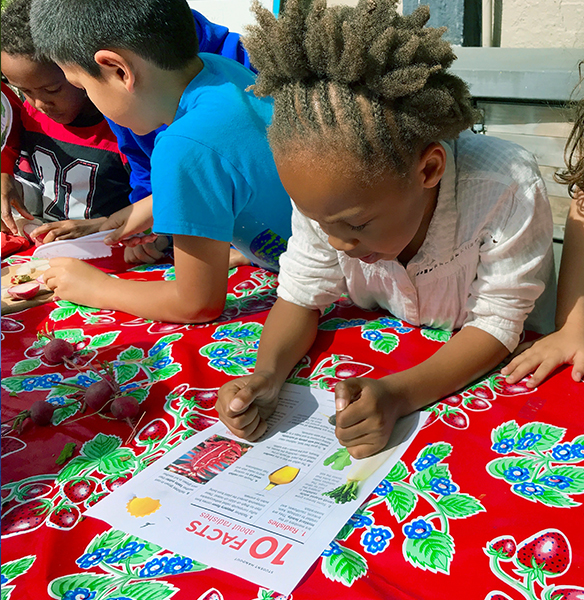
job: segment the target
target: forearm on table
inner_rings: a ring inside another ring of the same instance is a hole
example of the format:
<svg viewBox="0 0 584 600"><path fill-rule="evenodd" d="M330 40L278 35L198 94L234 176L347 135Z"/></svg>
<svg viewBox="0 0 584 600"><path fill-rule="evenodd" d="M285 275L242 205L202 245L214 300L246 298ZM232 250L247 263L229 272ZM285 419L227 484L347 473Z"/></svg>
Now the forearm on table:
<svg viewBox="0 0 584 600"><path fill-rule="evenodd" d="M556 325L558 329L566 325L577 327L584 329L584 193L580 193L572 202L566 225L558 285L558 301L556 315Z"/></svg>
<svg viewBox="0 0 584 600"><path fill-rule="evenodd" d="M256 373L266 373L271 375L282 385L292 369L308 351L315 340L318 328L319 311L305 308L279 298L271 309L262 332L255 369Z"/></svg>
<svg viewBox="0 0 584 600"><path fill-rule="evenodd" d="M472 326L467 326L455 335L431 357L416 366L404 371L390 375L392 385L401 391L412 412L455 392L496 367L509 353L508 349L491 334Z"/></svg>
<svg viewBox="0 0 584 600"><path fill-rule="evenodd" d="M97 297L96 307L122 311L147 319L166 322L179 323L199 323L206 322L216 319L222 312L224 304L215 299L207 298L203 296L197 298L192 295L188 298L182 297L176 281L136 281L110 277L96 293ZM204 291L203 285L200 291Z"/></svg>

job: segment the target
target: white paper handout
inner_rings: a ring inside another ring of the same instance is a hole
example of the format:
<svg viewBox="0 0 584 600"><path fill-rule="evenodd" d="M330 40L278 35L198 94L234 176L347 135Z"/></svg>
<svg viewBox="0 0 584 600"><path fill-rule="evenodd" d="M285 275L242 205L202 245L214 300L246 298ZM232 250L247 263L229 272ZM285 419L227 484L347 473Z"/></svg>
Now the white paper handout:
<svg viewBox="0 0 584 600"><path fill-rule="evenodd" d="M205 564L244 578L260 586L288 595L348 520L398 461L426 420L427 413L415 413L398 421L384 455L360 461L352 459L336 438L329 417L335 414L334 393L287 383L282 390L277 410L268 421L268 430L257 443L249 443L234 436L220 422L189 438L87 511L85 515L101 519L118 529L137 536Z"/></svg>

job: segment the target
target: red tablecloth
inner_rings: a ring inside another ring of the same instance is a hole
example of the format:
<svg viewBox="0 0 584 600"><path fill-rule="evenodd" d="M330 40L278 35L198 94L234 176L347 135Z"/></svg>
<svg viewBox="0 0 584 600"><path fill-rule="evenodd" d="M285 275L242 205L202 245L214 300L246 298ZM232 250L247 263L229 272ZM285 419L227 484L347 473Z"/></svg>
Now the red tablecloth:
<svg viewBox="0 0 584 600"><path fill-rule="evenodd" d="M94 379L83 368L88 362L109 361L121 386L140 400L145 414L133 437L129 425L78 412L77 404L56 409L53 426L41 428L27 422L21 433L7 432L2 437L2 600L57 598L65 600L244 600L280 598L278 594L109 528L102 522L82 516L82 512L193 432L216 421L214 405L218 388L231 377L251 372L261 331L275 294L276 276L260 269L245 267L232 272L226 310L217 322L204 325L161 324L106 310L91 309L60 301L2 318L2 421L8 419L41 398L62 407L76 390L64 384L89 385ZM453 599L574 600L584 595L584 384L574 384L565 368L532 392L520 384L508 387L498 373L431 407L430 420L403 457L356 515L348 522L292 594L295 600L338 597L373 600ZM291 382L331 389L337 380L352 376L378 377L410 366L433 354L450 336L442 331L414 328L381 312L365 312L342 299L322 317L316 344L292 374ZM75 359L83 372L45 363L36 333L47 328L77 345ZM141 266L126 272L118 256L108 269L134 279L172 279L172 265ZM67 443L75 443L73 456L61 466L56 460ZM10 262L29 260L15 255Z"/></svg>

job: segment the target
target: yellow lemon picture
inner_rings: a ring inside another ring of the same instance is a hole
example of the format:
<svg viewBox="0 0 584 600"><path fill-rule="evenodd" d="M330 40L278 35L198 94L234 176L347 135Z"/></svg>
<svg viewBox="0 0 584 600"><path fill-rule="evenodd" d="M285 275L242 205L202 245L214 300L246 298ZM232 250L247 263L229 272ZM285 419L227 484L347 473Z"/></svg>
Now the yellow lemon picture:
<svg viewBox="0 0 584 600"><path fill-rule="evenodd" d="M138 498L140 497L135 497L129 501L126 506L127 512L134 517L141 517L149 515L157 511L162 506L159 500L148 497Z"/></svg>

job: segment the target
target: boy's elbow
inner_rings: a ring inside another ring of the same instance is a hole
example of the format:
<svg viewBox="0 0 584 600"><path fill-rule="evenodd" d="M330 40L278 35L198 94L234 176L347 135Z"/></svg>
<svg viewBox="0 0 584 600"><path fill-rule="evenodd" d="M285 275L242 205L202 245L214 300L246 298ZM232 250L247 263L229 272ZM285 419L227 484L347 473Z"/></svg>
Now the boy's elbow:
<svg viewBox="0 0 584 600"><path fill-rule="evenodd" d="M187 324L200 323L204 323L216 320L222 313L224 308L224 303L207 306L194 307L185 306L176 312L175 318L173 318L173 322Z"/></svg>

